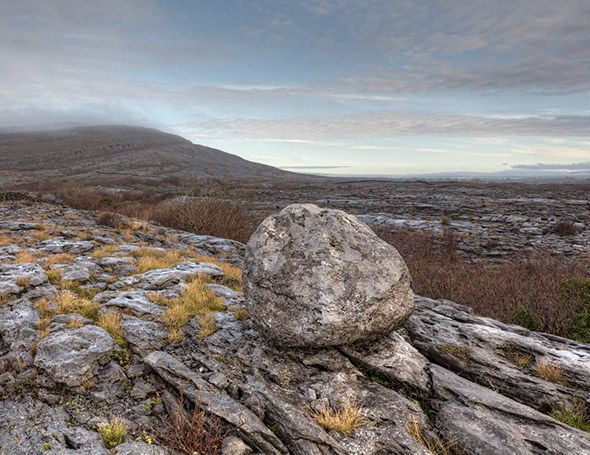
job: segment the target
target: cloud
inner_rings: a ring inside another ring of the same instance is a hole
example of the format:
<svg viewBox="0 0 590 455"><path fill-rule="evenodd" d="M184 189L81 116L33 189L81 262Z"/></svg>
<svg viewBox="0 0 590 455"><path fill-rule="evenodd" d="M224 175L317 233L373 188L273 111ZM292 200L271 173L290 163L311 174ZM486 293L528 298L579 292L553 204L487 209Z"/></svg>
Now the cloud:
<svg viewBox="0 0 590 455"><path fill-rule="evenodd" d="M344 165L306 165L302 166L282 166L283 169L301 169L299 170L308 169L334 169L349 168L352 166Z"/></svg>
<svg viewBox="0 0 590 455"><path fill-rule="evenodd" d="M208 135L246 139L318 141L378 137L390 137L400 135L458 136L476 137L491 136L585 137L590 134L590 116L525 117L511 118L456 115L440 115L425 113L382 112L348 116L308 118L268 119L250 120L213 120L184 125L186 130L205 137Z"/></svg>
<svg viewBox="0 0 590 455"><path fill-rule="evenodd" d="M512 165L511 167L514 169L539 170L571 170L575 171L584 170L590 170L590 160L585 162L571 163L547 163L525 164Z"/></svg>

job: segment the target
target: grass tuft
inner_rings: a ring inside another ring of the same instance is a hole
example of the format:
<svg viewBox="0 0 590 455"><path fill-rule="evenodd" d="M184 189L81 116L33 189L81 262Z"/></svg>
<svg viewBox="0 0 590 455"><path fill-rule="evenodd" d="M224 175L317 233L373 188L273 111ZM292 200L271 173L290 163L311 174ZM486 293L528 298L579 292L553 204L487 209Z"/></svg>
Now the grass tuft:
<svg viewBox="0 0 590 455"><path fill-rule="evenodd" d="M61 254L56 254L49 257L45 259L43 263L43 267L47 269L51 266L57 264L69 264L75 261L76 257L71 254L67 253L59 253Z"/></svg>
<svg viewBox="0 0 590 455"><path fill-rule="evenodd" d="M133 252L133 256L138 258L136 269L136 273L143 273L151 270L169 268L175 267L180 262L184 259L183 254L180 250L167 250L163 251L149 248L141 248Z"/></svg>
<svg viewBox="0 0 590 455"><path fill-rule="evenodd" d="M97 320L100 306L99 304L88 299L80 297L68 290L64 290L55 297L56 309L56 313L61 314L66 314L77 313L89 319Z"/></svg>
<svg viewBox="0 0 590 455"><path fill-rule="evenodd" d="M470 348L463 346L459 346L447 344L439 344L438 346L439 350L447 353L461 360L466 361L470 359L471 352Z"/></svg>
<svg viewBox="0 0 590 455"><path fill-rule="evenodd" d="M100 248L95 250L91 255L94 258L100 258L107 257L111 256L115 254L119 251L119 247L116 245L105 245Z"/></svg>
<svg viewBox="0 0 590 455"><path fill-rule="evenodd" d="M106 424L99 426L99 432L103 439L105 446L109 449L113 448L117 446L122 443L128 431L128 426L126 422L122 419L118 417L112 417L110 421Z"/></svg>
<svg viewBox="0 0 590 455"><path fill-rule="evenodd" d="M198 315L205 315L210 312L217 312L225 310L225 306L222 300L218 297L206 285L206 278L197 277L187 284L180 297L173 299L167 299L161 296L155 297L158 294L152 293L147 297L158 303L169 307L162 315L162 321L169 331L169 339L173 342L179 342L182 338L182 328L188 321L191 318ZM213 330L212 326L209 322L208 330ZM201 333L205 334L206 330Z"/></svg>
<svg viewBox="0 0 590 455"><path fill-rule="evenodd" d="M17 277L16 284L19 286L25 289L25 290L28 289L32 286L31 280L27 277L22 276L18 278Z"/></svg>
<svg viewBox="0 0 590 455"><path fill-rule="evenodd" d="M156 438L166 446L183 455L193 455L197 454L218 455L222 455L222 442L228 433L223 427L220 420L214 416L195 408L189 413L186 412L182 397L179 402L175 403L169 413L168 419L163 420L161 426L156 429Z"/></svg>
<svg viewBox="0 0 590 455"><path fill-rule="evenodd" d="M543 362L539 362L536 367L535 374L539 377L552 382L561 382L565 380L565 376L563 368L556 366L551 365Z"/></svg>
<svg viewBox="0 0 590 455"><path fill-rule="evenodd" d="M216 324L216 320L214 316L210 314L204 314L199 319L199 323L200 327L199 336L201 339L205 339L213 334L219 330Z"/></svg>
<svg viewBox="0 0 590 455"><path fill-rule="evenodd" d="M36 257L27 250L26 251L22 251L16 254L15 258L15 262L20 263L31 263L35 262Z"/></svg>
<svg viewBox="0 0 590 455"><path fill-rule="evenodd" d="M550 416L557 420L570 426L581 430L590 433L590 417L586 408L584 401L580 399L577 399L564 408L552 412Z"/></svg>
<svg viewBox="0 0 590 455"><path fill-rule="evenodd" d="M334 430L346 434L352 433L355 430L369 423L369 420L363 417L361 413L362 408L352 401L347 401L340 409L333 409L327 405L322 406L318 411L313 410L312 415L315 421L324 428L330 430Z"/></svg>
<svg viewBox="0 0 590 455"><path fill-rule="evenodd" d="M117 343L121 346L125 345L126 342L124 338L122 325L121 324L121 315L114 311L110 311L103 313L99 316L97 321L97 325L105 330L114 338Z"/></svg>
<svg viewBox="0 0 590 455"><path fill-rule="evenodd" d="M59 269L52 269L46 271L46 274L50 283L54 285L56 285L61 282L62 277L63 275L63 271Z"/></svg>
<svg viewBox="0 0 590 455"><path fill-rule="evenodd" d="M441 440L438 436L434 435L427 437L424 433L417 417L413 417L406 423L406 428L409 434L426 448L430 452L436 455L452 455L452 443Z"/></svg>

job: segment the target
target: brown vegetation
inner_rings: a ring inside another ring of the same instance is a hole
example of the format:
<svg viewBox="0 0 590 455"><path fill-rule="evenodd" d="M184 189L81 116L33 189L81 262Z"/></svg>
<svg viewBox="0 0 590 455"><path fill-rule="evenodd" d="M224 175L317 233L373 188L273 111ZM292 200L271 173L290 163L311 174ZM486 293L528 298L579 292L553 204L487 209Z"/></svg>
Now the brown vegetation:
<svg viewBox="0 0 590 455"><path fill-rule="evenodd" d="M351 401L347 402L341 407L337 409L332 408L327 405L322 406L319 410L315 410L311 413L315 421L323 427L329 430L334 430L346 434L350 433L370 422L361 415L362 407Z"/></svg>
<svg viewBox="0 0 590 455"><path fill-rule="evenodd" d="M237 240L246 243L259 221L250 216L241 202L207 197L183 202L162 202L154 204L139 203L121 208L121 212L129 216L141 219L153 221L172 228L205 235L209 235Z"/></svg>
<svg viewBox="0 0 590 455"><path fill-rule="evenodd" d="M584 311L584 296L564 292L566 284L574 278L580 279L586 276L586 268L572 261L559 257L535 255L510 262L496 263L470 262L457 256L452 241L452 234L439 235L432 233L375 229L379 236L396 247L408 265L412 278L412 286L416 294L436 299L444 298L473 308L476 313L510 323L522 325L530 329L552 333L567 337L577 337L578 315Z"/></svg>
<svg viewBox="0 0 590 455"><path fill-rule="evenodd" d="M189 455L199 454L220 455L223 440L228 433L222 426L218 418L196 408L189 413L185 409L182 398L178 403L174 405L174 409L169 410L169 418L163 421L161 426L158 430L156 435L158 440L168 447L182 454Z"/></svg>

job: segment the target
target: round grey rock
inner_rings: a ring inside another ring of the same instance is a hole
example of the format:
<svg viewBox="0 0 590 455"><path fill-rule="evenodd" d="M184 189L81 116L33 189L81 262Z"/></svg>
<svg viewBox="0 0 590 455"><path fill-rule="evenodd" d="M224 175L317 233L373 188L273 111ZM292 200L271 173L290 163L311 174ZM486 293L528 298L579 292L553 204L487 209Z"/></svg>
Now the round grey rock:
<svg viewBox="0 0 590 455"><path fill-rule="evenodd" d="M401 326L415 308L407 266L395 248L378 238L370 228L355 217L339 210L323 209L311 204L294 204L265 219L251 237L246 250L244 278L244 289L249 313L257 329L278 345L296 347L322 347L342 345L373 338Z"/></svg>

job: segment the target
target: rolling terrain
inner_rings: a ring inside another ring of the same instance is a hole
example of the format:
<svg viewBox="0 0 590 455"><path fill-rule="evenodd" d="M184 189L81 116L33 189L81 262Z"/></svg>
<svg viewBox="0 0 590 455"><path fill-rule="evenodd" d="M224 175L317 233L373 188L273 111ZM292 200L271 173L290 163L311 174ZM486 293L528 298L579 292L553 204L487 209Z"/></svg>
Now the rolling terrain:
<svg viewBox="0 0 590 455"><path fill-rule="evenodd" d="M182 137L147 128L124 126L92 126L69 128L51 131L0 133L0 159L3 164L0 173L0 186L5 187L30 184L40 179L69 178L82 179L85 183L121 185L127 181L172 179L177 178L217 178L267 180L302 178L299 174L283 171L273 167L249 161L223 151L192 143Z"/></svg>

